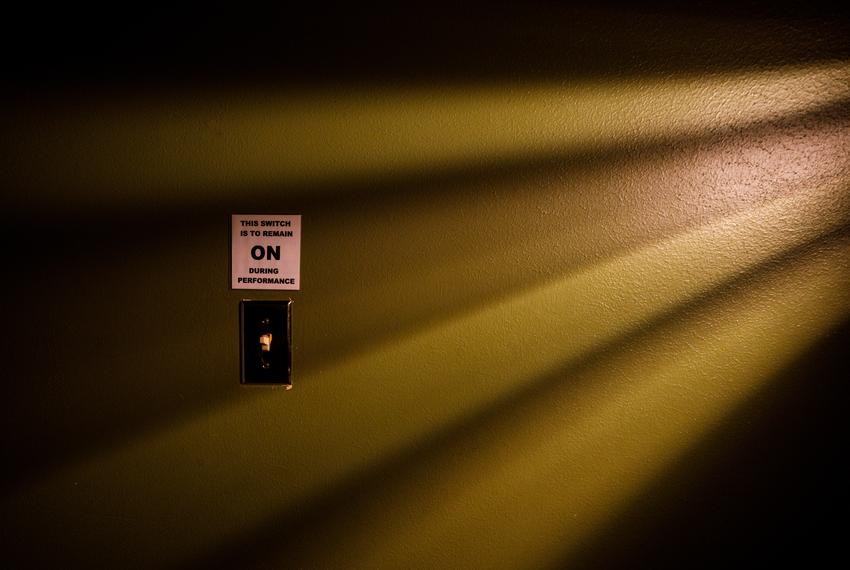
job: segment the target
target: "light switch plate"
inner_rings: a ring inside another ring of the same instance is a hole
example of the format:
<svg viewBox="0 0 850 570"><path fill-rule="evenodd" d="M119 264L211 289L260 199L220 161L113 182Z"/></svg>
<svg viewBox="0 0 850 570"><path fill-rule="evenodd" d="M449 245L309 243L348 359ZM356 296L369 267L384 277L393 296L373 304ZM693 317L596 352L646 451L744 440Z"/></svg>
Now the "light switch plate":
<svg viewBox="0 0 850 570"><path fill-rule="evenodd" d="M242 300L240 305L241 384L280 385L291 388L291 371L292 357L291 310L292 300Z"/></svg>

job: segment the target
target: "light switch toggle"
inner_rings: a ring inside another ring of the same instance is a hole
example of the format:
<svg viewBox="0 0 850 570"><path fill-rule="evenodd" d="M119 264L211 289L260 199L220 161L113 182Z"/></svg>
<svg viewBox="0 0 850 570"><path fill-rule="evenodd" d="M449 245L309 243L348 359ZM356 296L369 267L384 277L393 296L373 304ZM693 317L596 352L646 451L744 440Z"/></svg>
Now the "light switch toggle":
<svg viewBox="0 0 850 570"><path fill-rule="evenodd" d="M267 352L271 351L271 343L273 334L269 333L270 334L265 334L260 336L260 344L262 352Z"/></svg>
<svg viewBox="0 0 850 570"><path fill-rule="evenodd" d="M271 352L272 333L261 335L259 339L260 351L260 356L261 366L264 370L270 368L270 363L265 357L265 353Z"/></svg>

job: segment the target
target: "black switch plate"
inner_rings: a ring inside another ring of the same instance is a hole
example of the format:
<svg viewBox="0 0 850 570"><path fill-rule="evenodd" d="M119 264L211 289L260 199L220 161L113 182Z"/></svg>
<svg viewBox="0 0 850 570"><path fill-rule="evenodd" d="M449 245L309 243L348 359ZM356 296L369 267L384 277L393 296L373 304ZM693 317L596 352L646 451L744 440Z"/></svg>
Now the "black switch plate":
<svg viewBox="0 0 850 570"><path fill-rule="evenodd" d="M291 344L291 300L276 301L258 300L242 300L240 306L241 360L241 383L246 384L265 384L291 386L291 363L292 357Z"/></svg>

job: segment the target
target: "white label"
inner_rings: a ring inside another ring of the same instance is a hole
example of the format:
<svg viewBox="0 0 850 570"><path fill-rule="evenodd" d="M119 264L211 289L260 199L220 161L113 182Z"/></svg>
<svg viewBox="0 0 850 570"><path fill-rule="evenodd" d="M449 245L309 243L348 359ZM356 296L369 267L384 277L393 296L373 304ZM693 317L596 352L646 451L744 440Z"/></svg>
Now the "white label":
<svg viewBox="0 0 850 570"><path fill-rule="evenodd" d="M231 241L232 289L261 289L300 290L301 215L249 215L233 214L231 221Z"/></svg>

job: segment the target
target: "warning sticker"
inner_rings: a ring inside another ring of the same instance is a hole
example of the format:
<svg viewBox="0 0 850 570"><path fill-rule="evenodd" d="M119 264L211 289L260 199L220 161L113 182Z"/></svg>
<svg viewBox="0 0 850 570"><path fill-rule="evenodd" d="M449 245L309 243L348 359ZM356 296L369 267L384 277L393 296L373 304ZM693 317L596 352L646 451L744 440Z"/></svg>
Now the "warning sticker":
<svg viewBox="0 0 850 570"><path fill-rule="evenodd" d="M293 215L233 214L231 220L231 289L261 289L300 290L301 215Z"/></svg>

